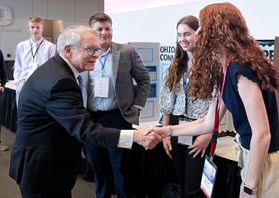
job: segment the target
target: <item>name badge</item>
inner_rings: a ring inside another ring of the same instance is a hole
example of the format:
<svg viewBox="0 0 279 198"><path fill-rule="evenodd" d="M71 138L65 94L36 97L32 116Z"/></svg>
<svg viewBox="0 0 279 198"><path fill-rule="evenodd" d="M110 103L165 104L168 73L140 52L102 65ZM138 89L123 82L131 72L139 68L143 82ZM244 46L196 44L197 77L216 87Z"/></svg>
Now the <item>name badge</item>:
<svg viewBox="0 0 279 198"><path fill-rule="evenodd" d="M193 136L178 136L178 143L180 144L189 146L193 144ZM188 123L188 121L183 120L179 120L179 125Z"/></svg>
<svg viewBox="0 0 279 198"><path fill-rule="evenodd" d="M28 66L28 78L38 67L38 63L35 61L31 61Z"/></svg>
<svg viewBox="0 0 279 198"><path fill-rule="evenodd" d="M95 96L96 97L108 98L109 90L109 78L107 77L96 77L95 80L95 84L94 88Z"/></svg>
<svg viewBox="0 0 279 198"><path fill-rule="evenodd" d="M210 157L208 156L206 156L201 182L200 188L201 188L205 195L209 198L211 198L214 187L215 179L216 179L217 167Z"/></svg>

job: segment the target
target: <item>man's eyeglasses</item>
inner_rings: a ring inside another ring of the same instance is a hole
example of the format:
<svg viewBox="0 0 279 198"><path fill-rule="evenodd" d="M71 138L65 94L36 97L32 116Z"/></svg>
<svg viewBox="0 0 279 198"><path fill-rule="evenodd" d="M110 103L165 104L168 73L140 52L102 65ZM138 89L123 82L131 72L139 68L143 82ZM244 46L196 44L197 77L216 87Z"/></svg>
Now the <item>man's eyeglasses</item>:
<svg viewBox="0 0 279 198"><path fill-rule="evenodd" d="M83 48L87 50L88 55L92 56L93 55L97 52L99 56L102 52L102 48L87 47L76 45L71 45L72 47Z"/></svg>

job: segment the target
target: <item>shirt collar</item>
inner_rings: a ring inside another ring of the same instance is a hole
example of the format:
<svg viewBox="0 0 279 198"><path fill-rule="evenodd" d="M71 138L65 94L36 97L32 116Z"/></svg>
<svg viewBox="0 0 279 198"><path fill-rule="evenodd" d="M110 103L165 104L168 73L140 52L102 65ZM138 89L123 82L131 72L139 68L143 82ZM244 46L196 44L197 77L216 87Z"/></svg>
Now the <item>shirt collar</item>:
<svg viewBox="0 0 279 198"><path fill-rule="evenodd" d="M106 52L104 54L100 55L101 57L105 56L109 53L111 53L111 45Z"/></svg>
<svg viewBox="0 0 279 198"><path fill-rule="evenodd" d="M44 38L43 37L37 41L33 41L30 37L30 41L32 44L36 43L37 45L41 43Z"/></svg>
<svg viewBox="0 0 279 198"><path fill-rule="evenodd" d="M70 63L70 61L61 55L59 54L62 59L66 62L71 69L74 74L74 75L77 80L77 76L79 75L79 73L75 67Z"/></svg>

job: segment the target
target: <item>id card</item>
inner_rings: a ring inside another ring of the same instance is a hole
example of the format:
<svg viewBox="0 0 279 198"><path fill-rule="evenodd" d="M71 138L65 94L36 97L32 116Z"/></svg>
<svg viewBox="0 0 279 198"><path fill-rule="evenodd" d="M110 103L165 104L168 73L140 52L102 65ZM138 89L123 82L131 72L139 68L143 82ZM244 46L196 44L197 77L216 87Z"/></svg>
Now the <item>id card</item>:
<svg viewBox="0 0 279 198"><path fill-rule="evenodd" d="M206 159L205 160L203 172L202 176L201 183L200 187L206 196L209 198L213 195L212 194L214 188L214 184L216 179L217 167L214 163L210 158L210 157L206 155Z"/></svg>
<svg viewBox="0 0 279 198"><path fill-rule="evenodd" d="M178 136L178 143L180 144L189 146L193 144L193 136ZM179 125L188 123L188 121L180 120L179 121Z"/></svg>
<svg viewBox="0 0 279 198"><path fill-rule="evenodd" d="M28 66L28 78L38 67L38 65L36 61L31 61Z"/></svg>
<svg viewBox="0 0 279 198"><path fill-rule="evenodd" d="M99 97L108 98L109 92L109 78L107 77L96 77L95 80L94 93L95 91L95 97Z"/></svg>

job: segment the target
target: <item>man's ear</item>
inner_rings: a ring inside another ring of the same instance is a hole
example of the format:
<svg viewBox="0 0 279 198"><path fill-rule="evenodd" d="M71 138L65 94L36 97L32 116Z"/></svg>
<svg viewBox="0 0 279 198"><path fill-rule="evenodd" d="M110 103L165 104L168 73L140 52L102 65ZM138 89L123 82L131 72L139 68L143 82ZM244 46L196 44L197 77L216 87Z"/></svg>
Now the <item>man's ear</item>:
<svg viewBox="0 0 279 198"><path fill-rule="evenodd" d="M69 58L72 58L72 47L69 45L65 45L64 47L64 51L65 55Z"/></svg>

